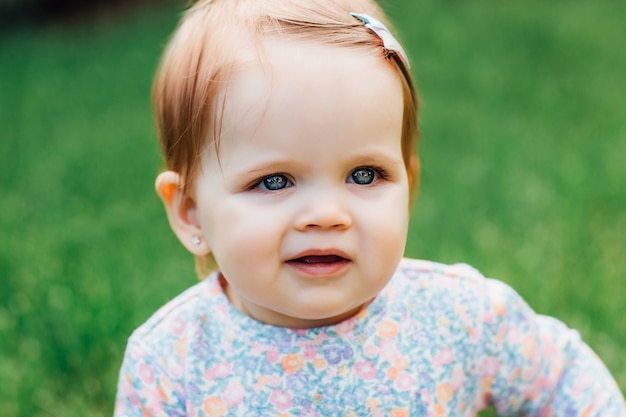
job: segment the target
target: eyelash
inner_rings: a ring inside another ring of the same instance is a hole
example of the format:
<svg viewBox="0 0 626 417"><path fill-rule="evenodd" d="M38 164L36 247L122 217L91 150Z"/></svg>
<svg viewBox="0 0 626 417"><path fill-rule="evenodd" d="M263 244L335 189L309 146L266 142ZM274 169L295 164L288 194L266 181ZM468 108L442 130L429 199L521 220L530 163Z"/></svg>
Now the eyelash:
<svg viewBox="0 0 626 417"><path fill-rule="evenodd" d="M358 185L370 185L382 180L386 180L390 177L383 168L374 166L360 166L353 169L350 173L346 181ZM293 186L293 182L285 173L273 173L273 174L263 177L253 183L248 189L251 190L258 190L266 192L271 192L280 191ZM361 170L372 171L375 177L370 183L359 184L350 180L354 174ZM265 183L268 179L281 177L286 180L286 184L282 188L274 189L269 189Z"/></svg>
<svg viewBox="0 0 626 417"><path fill-rule="evenodd" d="M289 179L288 175L281 173L275 173L270 175L263 177L258 180L249 187L250 190L258 190L266 192L271 192L280 191L288 187L293 184L293 181ZM283 177L286 181L286 185L281 188L273 190L268 188L264 183L268 180L272 178L276 178L279 177Z"/></svg>
<svg viewBox="0 0 626 417"><path fill-rule="evenodd" d="M378 181L383 180L387 180L389 177L387 173L383 168L374 166L361 166L352 170L348 178L352 178L355 173L362 170L372 171L376 177L370 183L364 184L356 184L359 185L370 185Z"/></svg>

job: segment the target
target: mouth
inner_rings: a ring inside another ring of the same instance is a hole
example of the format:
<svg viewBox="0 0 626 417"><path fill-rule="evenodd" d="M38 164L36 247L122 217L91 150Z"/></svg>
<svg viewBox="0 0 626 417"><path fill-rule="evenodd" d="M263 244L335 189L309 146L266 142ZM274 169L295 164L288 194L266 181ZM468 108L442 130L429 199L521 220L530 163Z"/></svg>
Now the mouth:
<svg viewBox="0 0 626 417"><path fill-rule="evenodd" d="M333 275L340 272L350 264L351 260L341 254L304 254L286 262L288 265L307 275L316 276L324 276Z"/></svg>
<svg viewBox="0 0 626 417"><path fill-rule="evenodd" d="M306 264L315 264L334 263L343 261L347 259L337 255L307 255L309 256L304 256L288 261L289 262L301 263Z"/></svg>

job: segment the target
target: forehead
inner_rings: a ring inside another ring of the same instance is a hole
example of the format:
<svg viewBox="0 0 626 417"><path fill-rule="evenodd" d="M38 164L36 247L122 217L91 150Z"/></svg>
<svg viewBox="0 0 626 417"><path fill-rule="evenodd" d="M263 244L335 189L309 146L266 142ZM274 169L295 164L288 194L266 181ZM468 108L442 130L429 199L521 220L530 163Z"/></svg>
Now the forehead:
<svg viewBox="0 0 626 417"><path fill-rule="evenodd" d="M220 119L220 148L228 147L228 141L252 140L268 136L279 136L288 139L314 139L319 135L334 135L340 138L342 134L354 134L356 129L368 130L375 125L377 129L400 129L402 122L403 95L400 75L387 60L370 49L358 49L278 37L262 40L262 49L256 56L244 55L236 70L223 85L218 100Z"/></svg>

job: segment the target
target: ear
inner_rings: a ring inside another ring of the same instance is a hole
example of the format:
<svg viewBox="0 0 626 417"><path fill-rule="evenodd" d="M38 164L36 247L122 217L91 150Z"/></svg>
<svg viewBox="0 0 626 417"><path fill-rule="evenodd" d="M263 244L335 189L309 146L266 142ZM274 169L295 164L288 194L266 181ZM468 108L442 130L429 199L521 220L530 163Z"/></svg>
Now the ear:
<svg viewBox="0 0 626 417"><path fill-rule="evenodd" d="M197 217L197 209L195 200L190 196L184 194L182 186L182 179L179 173L171 171L165 171L156 177L155 187L157 193L164 205L171 228L188 251L197 256L205 256L210 253L210 249L203 236L202 229Z"/></svg>

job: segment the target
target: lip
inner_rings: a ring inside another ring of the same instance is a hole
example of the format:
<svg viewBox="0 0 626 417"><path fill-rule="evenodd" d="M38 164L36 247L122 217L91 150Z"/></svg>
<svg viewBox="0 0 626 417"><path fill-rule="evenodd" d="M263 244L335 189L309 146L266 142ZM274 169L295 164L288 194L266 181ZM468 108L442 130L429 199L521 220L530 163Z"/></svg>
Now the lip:
<svg viewBox="0 0 626 417"><path fill-rule="evenodd" d="M286 261L287 265L308 276L315 277L326 277L336 275L344 271L352 262L348 255L343 251L335 249L313 249L299 253L292 258Z"/></svg>

